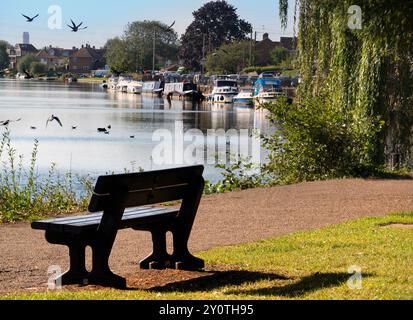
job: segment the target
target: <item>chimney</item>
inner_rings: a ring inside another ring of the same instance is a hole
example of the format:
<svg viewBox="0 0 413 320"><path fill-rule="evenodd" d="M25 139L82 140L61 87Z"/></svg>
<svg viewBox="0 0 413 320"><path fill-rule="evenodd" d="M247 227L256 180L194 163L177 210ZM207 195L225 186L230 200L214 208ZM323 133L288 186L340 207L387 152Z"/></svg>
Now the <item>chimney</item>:
<svg viewBox="0 0 413 320"><path fill-rule="evenodd" d="M96 49L95 45L94 47L93 45L93 49Z"/></svg>
<svg viewBox="0 0 413 320"><path fill-rule="evenodd" d="M268 33L264 33L263 36L263 41L266 40L270 39L269 38L269 34Z"/></svg>
<svg viewBox="0 0 413 320"><path fill-rule="evenodd" d="M81 46L82 50L84 47L83 43Z"/></svg>

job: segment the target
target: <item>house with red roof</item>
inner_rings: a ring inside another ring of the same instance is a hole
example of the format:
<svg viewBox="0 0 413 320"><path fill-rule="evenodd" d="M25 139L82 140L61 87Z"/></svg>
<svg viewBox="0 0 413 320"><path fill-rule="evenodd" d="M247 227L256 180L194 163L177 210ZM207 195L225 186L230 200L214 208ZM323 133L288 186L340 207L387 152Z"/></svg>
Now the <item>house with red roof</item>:
<svg viewBox="0 0 413 320"><path fill-rule="evenodd" d="M104 68L106 63L105 58L105 49L97 49L89 45L83 46L82 44L82 48L71 54L69 58L69 71L75 73L89 73L93 70L101 69Z"/></svg>

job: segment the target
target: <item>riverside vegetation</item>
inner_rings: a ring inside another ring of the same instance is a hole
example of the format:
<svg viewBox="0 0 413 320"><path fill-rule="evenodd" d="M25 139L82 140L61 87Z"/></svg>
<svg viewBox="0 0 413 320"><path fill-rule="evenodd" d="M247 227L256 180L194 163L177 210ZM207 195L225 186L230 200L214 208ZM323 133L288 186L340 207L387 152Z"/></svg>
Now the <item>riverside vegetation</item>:
<svg viewBox="0 0 413 320"><path fill-rule="evenodd" d="M31 156L29 169L25 170L23 164L23 156L16 153L16 149L12 146L9 129L6 129L2 136L0 143L0 157L3 161L1 165L0 176L0 223L32 220L44 216L52 214L67 214L86 210L93 186L90 177L86 176L77 176L69 172L63 175L59 174L56 170L56 166L52 163L46 176L42 178L38 173L36 167L36 161L38 153L39 143L35 140ZM83 192L78 193L74 190L77 184Z"/></svg>

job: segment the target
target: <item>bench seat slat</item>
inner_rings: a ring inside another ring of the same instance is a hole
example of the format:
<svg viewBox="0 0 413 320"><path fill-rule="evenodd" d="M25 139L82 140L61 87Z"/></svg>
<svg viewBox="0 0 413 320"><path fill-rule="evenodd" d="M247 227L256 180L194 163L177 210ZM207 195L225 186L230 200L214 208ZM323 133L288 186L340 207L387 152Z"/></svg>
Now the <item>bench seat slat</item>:
<svg viewBox="0 0 413 320"><path fill-rule="evenodd" d="M98 219L100 221L102 217L103 213L104 212L100 212L94 214L80 215L68 217L58 218L40 221L39 220L40 223L51 224L73 224L80 221L87 221L94 220ZM163 210L162 208L140 207L136 208L130 208L125 210L124 215L124 216L132 214L136 214L148 212L152 212L157 209L159 210Z"/></svg>
<svg viewBox="0 0 413 320"><path fill-rule="evenodd" d="M95 229L99 226L103 213L99 213L97 214L55 219L49 220L37 221L32 223L32 229L61 232L69 232L78 233L86 230ZM123 216L120 227L122 229L127 228L141 224L151 222L158 217L161 218L169 217L174 218L178 214L179 210L175 208L156 208L140 207L138 208L130 208L126 210Z"/></svg>

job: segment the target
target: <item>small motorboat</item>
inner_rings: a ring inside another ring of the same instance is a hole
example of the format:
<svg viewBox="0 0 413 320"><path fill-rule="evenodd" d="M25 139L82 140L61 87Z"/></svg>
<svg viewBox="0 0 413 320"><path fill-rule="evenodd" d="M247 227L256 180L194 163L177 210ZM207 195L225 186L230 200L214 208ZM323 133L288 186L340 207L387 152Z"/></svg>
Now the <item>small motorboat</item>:
<svg viewBox="0 0 413 320"><path fill-rule="evenodd" d="M214 83L213 92L208 96L208 101L216 103L232 103L234 98L239 92L237 81L232 79L225 76L224 77L220 76Z"/></svg>
<svg viewBox="0 0 413 320"><path fill-rule="evenodd" d="M243 105L253 105L254 100L253 95L254 92L253 89L242 89L240 93L233 98L233 102L234 104Z"/></svg>
<svg viewBox="0 0 413 320"><path fill-rule="evenodd" d="M137 94L141 94L142 92L143 84L141 82L135 81L131 81L127 86L127 91L128 93Z"/></svg>

